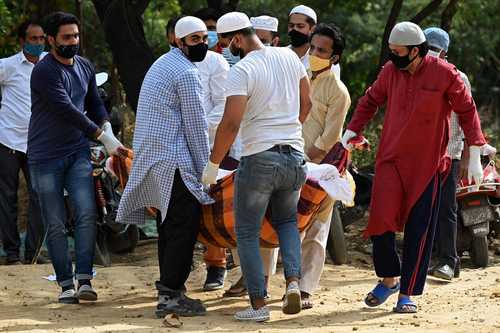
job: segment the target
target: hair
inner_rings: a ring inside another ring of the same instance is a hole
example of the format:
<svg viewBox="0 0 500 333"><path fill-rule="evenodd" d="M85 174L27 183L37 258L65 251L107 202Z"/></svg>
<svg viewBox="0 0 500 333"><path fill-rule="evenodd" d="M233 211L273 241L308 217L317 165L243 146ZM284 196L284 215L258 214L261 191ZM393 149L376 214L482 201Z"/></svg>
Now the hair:
<svg viewBox="0 0 500 333"><path fill-rule="evenodd" d="M198 10L192 15L202 20L203 21L212 20L216 21L220 18L221 14L217 9L211 8L202 8Z"/></svg>
<svg viewBox="0 0 500 333"><path fill-rule="evenodd" d="M175 26L178 21L182 18L186 16L184 15L180 15L178 16L172 17L168 22L165 28L167 34L175 31Z"/></svg>
<svg viewBox="0 0 500 333"><path fill-rule="evenodd" d="M425 41L424 42L418 45L412 45L406 46L409 52L415 47L417 47L419 50L418 56L423 57L428 53L429 47L428 43L429 42Z"/></svg>
<svg viewBox="0 0 500 333"><path fill-rule="evenodd" d="M332 39L333 47L332 58L334 55L338 55L339 59L336 63L340 62L339 61L345 48L345 38L340 30L335 24L331 23L319 23L315 28L310 37L310 42L314 35L320 35L328 37Z"/></svg>
<svg viewBox="0 0 500 333"><path fill-rule="evenodd" d="M19 26L17 30L17 37L24 40L26 39L27 31L30 25L31 26L41 26L39 22L29 19L24 21L19 25Z"/></svg>
<svg viewBox="0 0 500 333"><path fill-rule="evenodd" d="M239 30L220 34L222 38L226 38L230 39L234 37L237 34L241 34L246 37L255 35L255 29L252 27L248 27Z"/></svg>
<svg viewBox="0 0 500 333"><path fill-rule="evenodd" d="M72 14L60 11L52 13L45 17L44 22L44 30L48 36L56 37L56 36L59 31L60 26L71 24L75 24L80 27L80 22L76 16Z"/></svg>
<svg viewBox="0 0 500 333"><path fill-rule="evenodd" d="M308 26L312 27L316 25L316 22L311 18L312 17L306 16L306 22L310 25Z"/></svg>

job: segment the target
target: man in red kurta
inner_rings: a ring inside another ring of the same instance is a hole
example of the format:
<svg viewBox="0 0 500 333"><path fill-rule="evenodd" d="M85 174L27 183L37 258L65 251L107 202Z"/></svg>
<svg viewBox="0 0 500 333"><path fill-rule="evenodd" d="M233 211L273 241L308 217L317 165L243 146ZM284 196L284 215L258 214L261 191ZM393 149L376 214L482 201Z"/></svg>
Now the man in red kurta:
<svg viewBox="0 0 500 333"><path fill-rule="evenodd" d="M377 156L369 222L364 235L372 238L374 263L377 276L384 278L367 297L364 302L369 306L381 305L390 295L399 291L398 303L394 310L398 312L416 312L417 307L410 299L410 295L422 295L430 257L439 207L441 181L446 175L450 162L447 152L450 118L452 109L457 114L471 152L471 160L469 166L469 177L480 183L482 175L478 148L485 143L475 105L454 65L426 55L427 45L424 34L418 25L408 22L401 22L394 27L389 38L390 60L381 71L377 79L360 100L342 141L346 147L349 139L359 134L380 107L385 106L385 118ZM396 251L395 232L405 230L402 263Z"/></svg>

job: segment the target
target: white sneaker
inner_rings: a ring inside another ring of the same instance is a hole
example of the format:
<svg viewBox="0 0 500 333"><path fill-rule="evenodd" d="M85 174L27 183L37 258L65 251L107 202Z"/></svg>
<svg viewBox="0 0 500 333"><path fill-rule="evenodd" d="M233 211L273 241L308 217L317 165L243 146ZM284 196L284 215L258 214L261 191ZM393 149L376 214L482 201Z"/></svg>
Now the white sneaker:
<svg viewBox="0 0 500 333"><path fill-rule="evenodd" d="M268 321L270 318L270 312L268 307L264 306L256 310L254 309L250 306L250 307L242 311L237 312L234 316L236 320L245 321L252 321L261 322Z"/></svg>
<svg viewBox="0 0 500 333"><path fill-rule="evenodd" d="M298 283L294 281L289 284L287 288L285 296L283 302L282 309L283 313L288 314L298 314L301 310L301 294Z"/></svg>
<svg viewBox="0 0 500 333"><path fill-rule="evenodd" d="M68 289L68 290L61 292L58 297L58 301L59 303L70 304L78 304L79 302L78 296L74 289Z"/></svg>

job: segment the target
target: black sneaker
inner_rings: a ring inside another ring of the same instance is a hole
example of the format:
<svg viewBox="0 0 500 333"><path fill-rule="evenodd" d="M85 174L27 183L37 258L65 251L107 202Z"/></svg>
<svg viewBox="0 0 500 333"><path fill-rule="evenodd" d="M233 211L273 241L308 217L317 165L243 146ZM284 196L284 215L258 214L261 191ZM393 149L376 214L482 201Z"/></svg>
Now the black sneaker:
<svg viewBox="0 0 500 333"><path fill-rule="evenodd" d="M207 270L207 276L203 289L205 291L212 291L222 289L224 286L224 282L226 275L226 270L225 268L217 267L209 267Z"/></svg>
<svg viewBox="0 0 500 333"><path fill-rule="evenodd" d="M7 257L6 262L5 264L8 265L21 265L22 263L19 257Z"/></svg>
<svg viewBox="0 0 500 333"><path fill-rule="evenodd" d="M443 265L439 265L435 267L434 268L431 273L432 276L449 281L453 280L454 275L454 271L449 265L445 264Z"/></svg>
<svg viewBox="0 0 500 333"><path fill-rule="evenodd" d="M202 316L206 314L206 308L200 300L192 299L186 296L182 293L180 296L176 296L160 295L159 300L156 311L155 311L157 318L164 318L168 314L174 313L180 316L188 317L197 316Z"/></svg>

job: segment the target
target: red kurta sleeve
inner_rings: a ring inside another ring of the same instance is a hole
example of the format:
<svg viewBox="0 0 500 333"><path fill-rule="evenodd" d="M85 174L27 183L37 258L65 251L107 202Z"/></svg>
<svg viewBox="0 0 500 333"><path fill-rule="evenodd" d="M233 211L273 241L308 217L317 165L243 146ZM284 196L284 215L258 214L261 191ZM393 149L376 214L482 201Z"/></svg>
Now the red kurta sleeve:
<svg viewBox="0 0 500 333"><path fill-rule="evenodd" d="M379 107L385 104L387 97L387 90L389 78L390 65L386 65L379 74L376 80L367 90L364 96L359 101L347 129L348 129L360 135L363 129L369 121L373 118Z"/></svg>
<svg viewBox="0 0 500 333"><path fill-rule="evenodd" d="M457 114L460 126L463 130L468 145L483 146L486 142L482 133L480 121L474 101L471 95L468 91L457 69L453 68L450 72L451 78L451 83L446 92L452 108L455 113Z"/></svg>

